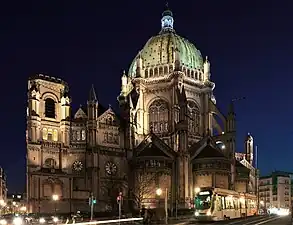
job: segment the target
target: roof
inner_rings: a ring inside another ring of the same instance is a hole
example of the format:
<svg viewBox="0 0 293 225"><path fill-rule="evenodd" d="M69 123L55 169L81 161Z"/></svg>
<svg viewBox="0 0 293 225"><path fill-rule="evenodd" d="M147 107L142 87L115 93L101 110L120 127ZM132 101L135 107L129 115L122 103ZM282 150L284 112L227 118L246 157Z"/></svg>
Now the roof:
<svg viewBox="0 0 293 225"><path fill-rule="evenodd" d="M194 70L199 69L203 69L203 59L201 54L199 50L190 42L185 38L177 34L173 28L173 23L174 21L172 12L167 8L162 15L161 23L162 29L160 33L156 35L151 37L144 46L134 59L129 69L128 74L129 77L135 77L137 65L138 58L141 57L143 62L143 68L151 68L161 66L169 66L174 64L175 50L179 51L178 52L178 57L180 64L189 69ZM167 75L158 70L158 75ZM145 74L141 74L143 78Z"/></svg>

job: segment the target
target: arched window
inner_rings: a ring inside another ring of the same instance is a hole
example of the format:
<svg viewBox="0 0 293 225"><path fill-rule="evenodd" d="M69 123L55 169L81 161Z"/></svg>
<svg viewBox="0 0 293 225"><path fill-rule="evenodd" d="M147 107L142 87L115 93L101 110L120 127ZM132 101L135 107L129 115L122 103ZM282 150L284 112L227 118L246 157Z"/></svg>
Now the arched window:
<svg viewBox="0 0 293 225"><path fill-rule="evenodd" d="M198 107L195 102L191 101L188 101L189 119L188 125L188 129L191 134L199 134L200 118L200 112Z"/></svg>
<svg viewBox="0 0 293 225"><path fill-rule="evenodd" d="M47 140L48 138L48 132L46 128L43 128L42 135L43 133L42 137L43 135L43 140Z"/></svg>
<svg viewBox="0 0 293 225"><path fill-rule="evenodd" d="M154 133L164 133L168 132L168 125L169 119L168 106L167 102L166 102L162 100L156 100L150 105L149 110L149 125L150 129L152 128Z"/></svg>
<svg viewBox="0 0 293 225"><path fill-rule="evenodd" d="M53 130L52 129L48 129L47 138L48 141L52 141L53 139Z"/></svg>
<svg viewBox="0 0 293 225"><path fill-rule="evenodd" d="M55 101L53 99L49 98L48 97L45 101L45 117L51 118L55 118Z"/></svg>
<svg viewBox="0 0 293 225"><path fill-rule="evenodd" d="M54 168L55 167L57 163L56 162L53 158L47 158L45 161L45 166L49 168Z"/></svg>
<svg viewBox="0 0 293 225"><path fill-rule="evenodd" d="M82 130L81 133L81 138L83 141L86 140L86 134L85 130Z"/></svg>
<svg viewBox="0 0 293 225"><path fill-rule="evenodd" d="M76 135L77 139L76 137L77 141L79 141L81 140L81 134L79 129L77 132L76 130Z"/></svg>
<svg viewBox="0 0 293 225"><path fill-rule="evenodd" d="M58 141L58 131L55 129L53 132L53 141Z"/></svg>
<svg viewBox="0 0 293 225"><path fill-rule="evenodd" d="M60 197L61 197L63 193L62 188L62 184L58 182L59 183L54 183L54 194L59 196Z"/></svg>
<svg viewBox="0 0 293 225"><path fill-rule="evenodd" d="M43 196L46 197L51 197L53 193L52 188L52 184L48 182L45 182L43 185Z"/></svg>

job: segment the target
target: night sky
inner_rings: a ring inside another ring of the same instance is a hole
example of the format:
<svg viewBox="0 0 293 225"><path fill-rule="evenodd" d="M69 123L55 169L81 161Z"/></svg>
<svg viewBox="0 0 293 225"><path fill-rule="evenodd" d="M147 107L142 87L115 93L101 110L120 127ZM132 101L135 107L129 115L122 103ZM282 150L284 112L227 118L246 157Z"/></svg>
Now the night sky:
<svg viewBox="0 0 293 225"><path fill-rule="evenodd" d="M0 6L0 70L2 85L1 92L1 132L2 140L0 164L7 171L9 191L23 191L25 186L25 135L26 97L27 79L31 74L42 73L66 80L70 85L74 109L86 102L91 84L95 85L99 101L102 105L116 104L116 98L119 93L122 71L127 70L133 59L149 38L160 31L160 19L166 2L157 0L91 1L46 1L8 1ZM246 97L246 100L237 102L236 108L237 120L237 151L243 151L243 141L248 131L253 135L259 150L259 165L263 176L275 169L292 171L293 145L293 131L291 125L293 112L291 87L292 83L292 59L293 45L292 14L293 2L288 0L275 1L271 0L254 0L236 1L229 0L215 1L175 0L168 3L174 14L174 26L177 33L191 41L201 51L203 56L208 55L211 63L212 74L211 79L216 83L215 94L218 105L223 112L227 112L229 101L236 97Z"/></svg>

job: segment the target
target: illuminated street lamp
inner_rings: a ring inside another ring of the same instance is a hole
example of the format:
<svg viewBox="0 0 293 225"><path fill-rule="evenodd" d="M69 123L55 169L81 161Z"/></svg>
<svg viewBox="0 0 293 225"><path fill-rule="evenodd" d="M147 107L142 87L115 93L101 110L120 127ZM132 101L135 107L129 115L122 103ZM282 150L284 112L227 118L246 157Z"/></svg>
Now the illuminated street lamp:
<svg viewBox="0 0 293 225"><path fill-rule="evenodd" d="M162 193L162 190L163 189L159 188L156 190L156 193L159 197Z"/></svg>
<svg viewBox="0 0 293 225"><path fill-rule="evenodd" d="M194 188L195 195L196 194L200 192L200 189L201 188L198 187Z"/></svg>
<svg viewBox="0 0 293 225"><path fill-rule="evenodd" d="M165 197L164 195L165 199L165 207L164 205L165 209L165 224L168 224L168 190L166 187L165 193ZM159 196L163 195L162 194L162 190L163 189L159 188L156 190L156 194Z"/></svg>
<svg viewBox="0 0 293 225"><path fill-rule="evenodd" d="M52 200L54 201L55 215L57 211L57 206L56 208L57 204L58 199L59 201L59 195L55 194L53 195L52 196Z"/></svg>

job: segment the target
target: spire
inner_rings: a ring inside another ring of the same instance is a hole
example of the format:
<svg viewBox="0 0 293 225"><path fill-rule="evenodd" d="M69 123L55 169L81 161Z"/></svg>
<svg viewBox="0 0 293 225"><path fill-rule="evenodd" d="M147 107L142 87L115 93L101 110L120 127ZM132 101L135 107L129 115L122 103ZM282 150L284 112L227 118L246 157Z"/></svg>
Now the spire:
<svg viewBox="0 0 293 225"><path fill-rule="evenodd" d="M234 106L234 102L233 99L230 103L228 113L228 115L235 115Z"/></svg>
<svg viewBox="0 0 293 225"><path fill-rule="evenodd" d="M92 83L92 86L90 90L89 97L89 101L97 101L96 93L95 92L94 86Z"/></svg>
<svg viewBox="0 0 293 225"><path fill-rule="evenodd" d="M173 29L174 18L173 20L173 14L171 10L170 11L168 3L167 1L164 12L162 13L161 26L161 32L171 31L175 31Z"/></svg>

